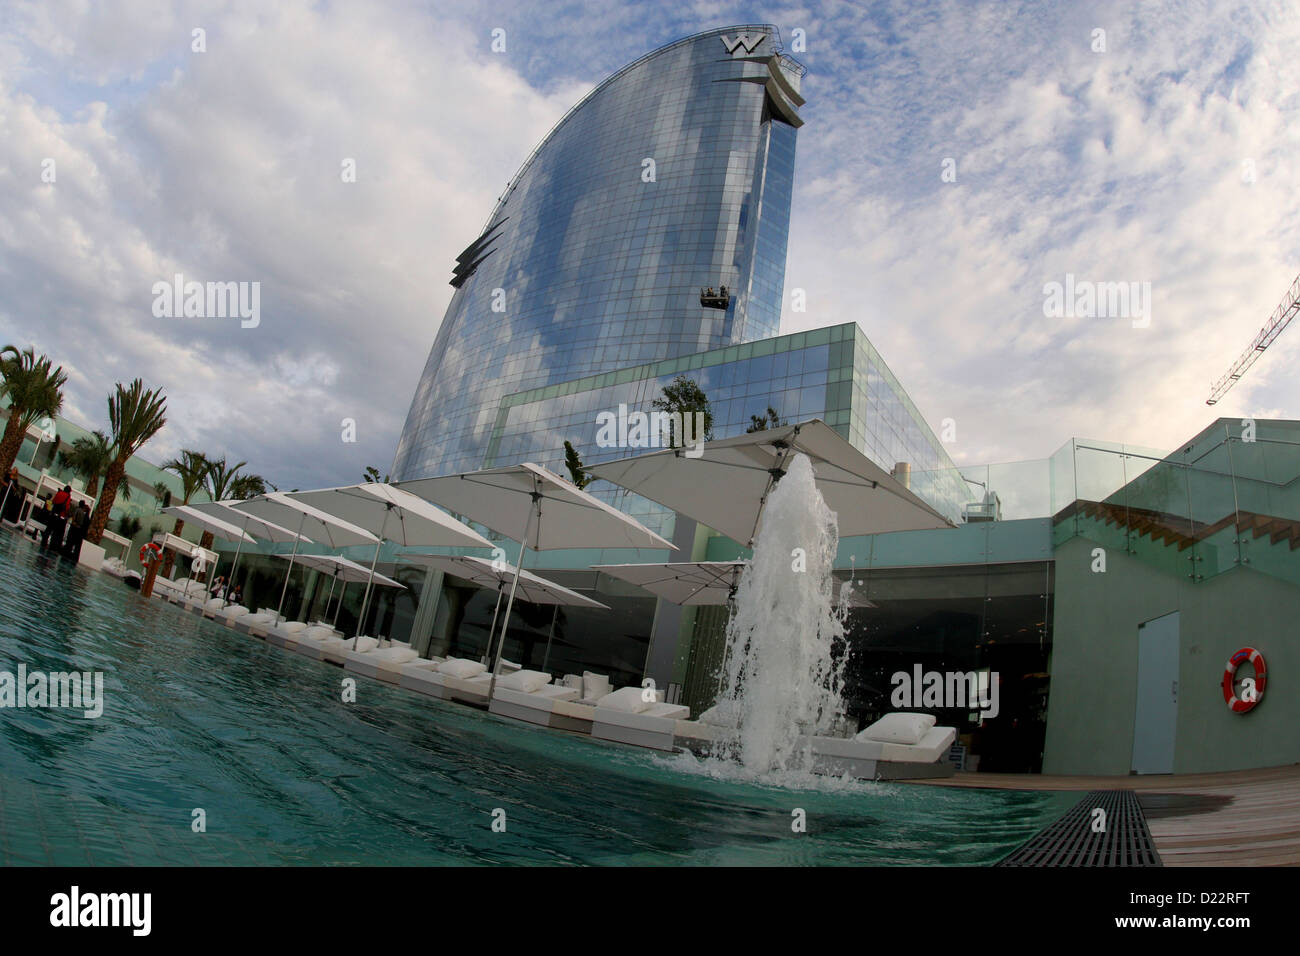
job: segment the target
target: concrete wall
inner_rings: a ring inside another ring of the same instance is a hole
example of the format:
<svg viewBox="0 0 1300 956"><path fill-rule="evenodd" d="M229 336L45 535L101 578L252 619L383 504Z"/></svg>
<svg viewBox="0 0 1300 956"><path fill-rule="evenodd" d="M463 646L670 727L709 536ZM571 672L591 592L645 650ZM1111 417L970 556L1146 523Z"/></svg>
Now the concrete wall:
<svg viewBox="0 0 1300 956"><path fill-rule="evenodd" d="M1128 774L1131 766L1137 679L1138 625L1173 611L1180 611L1180 664L1175 773L1219 771L1300 763L1300 588L1242 566L1196 584L1161 572L1115 549L1107 549L1105 574L1091 572L1095 542L1076 537L1057 549L1053 655L1044 772L1070 774ZM1220 686L1224 666L1232 652L1251 645L1265 655L1269 679L1263 700L1248 714L1233 714L1224 703Z"/></svg>

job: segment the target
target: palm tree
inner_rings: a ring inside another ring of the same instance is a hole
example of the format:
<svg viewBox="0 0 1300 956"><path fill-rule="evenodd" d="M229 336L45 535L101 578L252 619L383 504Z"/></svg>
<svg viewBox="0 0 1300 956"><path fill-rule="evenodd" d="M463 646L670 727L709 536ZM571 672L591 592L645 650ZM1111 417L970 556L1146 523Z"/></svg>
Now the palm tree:
<svg viewBox="0 0 1300 956"><path fill-rule="evenodd" d="M97 430L90 436L84 436L75 440L69 451L59 451L58 456L59 468L71 471L85 481L85 493L93 499L98 494L100 479L106 471L113 458L113 451L107 435ZM129 484L123 483L119 490L125 497L129 497Z"/></svg>
<svg viewBox="0 0 1300 956"><path fill-rule="evenodd" d="M196 493L204 488L209 464L208 460L200 451L182 449L179 458L174 458L161 465L162 470L174 473L182 480L182 505L188 505ZM174 553L169 549L165 554L164 563L161 571L162 577L169 577L173 566ZM184 519L176 518L172 534L179 537L184 529Z"/></svg>
<svg viewBox="0 0 1300 956"><path fill-rule="evenodd" d="M244 460L232 466L227 465L227 460L224 455L221 459L209 460L205 476L207 490L211 501L220 501L232 496L233 487L239 479L239 470L247 464ZM214 536L211 531L204 531L200 540L200 548L211 549Z"/></svg>
<svg viewBox="0 0 1300 956"><path fill-rule="evenodd" d="M126 463L135 452L162 429L166 422L166 400L160 389L146 390L142 381L137 378L127 387L117 382L114 394L108 400L108 405L114 457L106 472L104 491L95 509L85 540L98 545L108 521L118 488L124 480Z"/></svg>
<svg viewBox="0 0 1300 956"><path fill-rule="evenodd" d="M240 476L233 481L230 486L231 497L241 500L245 500L266 494L268 490L268 484L261 475L248 474Z"/></svg>
<svg viewBox="0 0 1300 956"><path fill-rule="evenodd" d="M56 417L62 407L63 398L62 389L68 378L61 366L53 367L51 360L43 355L38 358L31 347L20 351L14 345L6 345L0 351L0 395L7 397L10 403L8 417L0 444L0 474L9 474L28 428L39 419Z"/></svg>

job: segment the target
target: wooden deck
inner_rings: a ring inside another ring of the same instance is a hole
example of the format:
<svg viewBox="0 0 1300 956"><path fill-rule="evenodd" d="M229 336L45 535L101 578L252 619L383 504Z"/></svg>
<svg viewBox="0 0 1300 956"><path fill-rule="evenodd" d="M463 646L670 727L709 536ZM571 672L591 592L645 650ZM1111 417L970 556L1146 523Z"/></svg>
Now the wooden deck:
<svg viewBox="0 0 1300 956"><path fill-rule="evenodd" d="M983 773L957 773L953 777L907 781L917 785L1001 789L1059 791L1089 791L1099 789L1133 790L1137 792L1157 849L1165 866L1263 866L1300 865L1300 765L1255 770L1205 774L1142 776L1061 776Z"/></svg>

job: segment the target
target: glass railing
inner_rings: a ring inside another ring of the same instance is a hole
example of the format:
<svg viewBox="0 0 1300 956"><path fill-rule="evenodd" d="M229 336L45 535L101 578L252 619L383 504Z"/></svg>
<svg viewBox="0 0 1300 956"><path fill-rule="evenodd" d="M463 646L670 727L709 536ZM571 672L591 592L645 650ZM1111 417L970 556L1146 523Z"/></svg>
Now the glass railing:
<svg viewBox="0 0 1300 956"><path fill-rule="evenodd" d="M1261 422L1256 430L1239 429L1233 421L1223 421L1221 434L1211 429L1172 454L1135 446L1074 439L1049 458L992 465L959 466L960 477L970 488L962 516L968 524L1051 517L1053 549L1076 537L1083 537L1108 550L1119 551L1169 574L1200 582L1242 565L1300 585L1300 442L1293 440L1294 432L1277 423ZM926 474L910 475L911 487L921 495L929 483Z"/></svg>

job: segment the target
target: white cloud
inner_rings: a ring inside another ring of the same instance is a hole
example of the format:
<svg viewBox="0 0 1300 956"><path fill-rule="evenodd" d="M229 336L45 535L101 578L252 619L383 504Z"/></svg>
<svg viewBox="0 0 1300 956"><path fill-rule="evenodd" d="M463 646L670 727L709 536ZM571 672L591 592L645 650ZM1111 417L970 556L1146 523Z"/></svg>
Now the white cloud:
<svg viewBox="0 0 1300 956"><path fill-rule="evenodd" d="M452 290L447 284L455 255L474 238L506 182L554 122L602 77L665 41L752 16L719 2L671 10L641 2L588 10L477 4L460 7L325 5L19 3L0 43L0 338L42 348L73 369L67 412L99 428L111 382L141 376L170 395L170 425L146 452L158 460L186 446L232 456L286 488L344 483L371 463L386 471L415 384ZM770 15L788 39L795 25L808 34L805 127L800 131L787 286L807 289L809 312L785 315L785 331L858 320L931 422L957 419L960 462L1042 457L1073 434L1168 447L1198 431L1215 415L1295 408L1298 333L1287 333L1216 410L1203 405L1208 386L1244 348L1294 276L1300 256L1297 163L1300 17L1285 5L1202 4L1195 17L1159 6L953 3L875 7L836 3L779 8ZM1069 273L1093 280L1150 280L1155 298L1152 328L1135 331L1120 320L1045 320L1041 287ZM256 330L222 319L154 319L151 286L178 273L196 281L260 281L263 319ZM489 52L490 27L508 29L510 55ZM190 29L206 28L208 53L190 53ZM1090 29L1107 28L1108 52L1090 52ZM342 418L357 420L358 444L340 442ZM940 182L942 158L957 159L958 183ZM40 183L43 158L57 160L57 184ZM343 159L356 159L357 183L340 181ZM1253 159L1258 181L1241 183L1242 160Z"/></svg>

